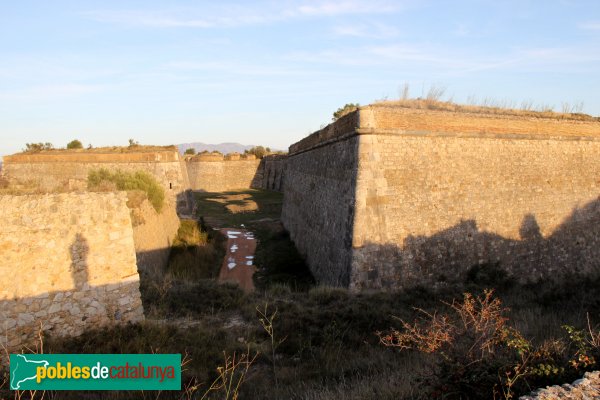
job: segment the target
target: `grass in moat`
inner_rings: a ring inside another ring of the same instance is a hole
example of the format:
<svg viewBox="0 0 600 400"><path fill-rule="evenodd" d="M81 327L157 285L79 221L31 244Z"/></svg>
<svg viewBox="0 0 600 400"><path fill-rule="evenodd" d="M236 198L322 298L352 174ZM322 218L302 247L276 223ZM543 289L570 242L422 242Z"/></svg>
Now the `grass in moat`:
<svg viewBox="0 0 600 400"><path fill-rule="evenodd" d="M198 216L203 218L207 224L216 227L238 227L243 224L250 229L264 225L265 220L279 220L283 201L283 194L279 192L263 190L247 189L241 190L213 193L209 192L196 192L195 196L197 204ZM252 210L244 211L244 205L254 204L256 207Z"/></svg>

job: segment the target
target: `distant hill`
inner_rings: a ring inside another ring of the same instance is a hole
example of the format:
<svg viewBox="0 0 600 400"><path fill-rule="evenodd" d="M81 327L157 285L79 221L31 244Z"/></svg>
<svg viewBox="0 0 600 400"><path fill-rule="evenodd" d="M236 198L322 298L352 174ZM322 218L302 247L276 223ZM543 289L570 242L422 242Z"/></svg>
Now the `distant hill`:
<svg viewBox="0 0 600 400"><path fill-rule="evenodd" d="M207 151L211 152L216 150L224 154L236 152L241 153L245 153L243 152L255 146L251 145L244 145L237 143L206 144L201 142L195 142L193 143L186 143L177 145L179 152L183 154L186 150L190 148L194 148L198 152Z"/></svg>

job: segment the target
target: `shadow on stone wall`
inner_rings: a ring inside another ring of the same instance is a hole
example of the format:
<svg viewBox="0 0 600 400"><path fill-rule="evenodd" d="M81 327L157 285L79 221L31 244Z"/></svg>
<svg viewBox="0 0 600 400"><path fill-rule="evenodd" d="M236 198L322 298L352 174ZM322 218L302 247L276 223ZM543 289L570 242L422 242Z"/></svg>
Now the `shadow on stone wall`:
<svg viewBox="0 0 600 400"><path fill-rule="evenodd" d="M141 321L144 317L140 291L140 284L137 273L130 276L116 276L114 283L99 285L90 285L88 258L90 249L88 241L82 233L77 233L69 247L71 262L69 268L73 284L71 289L45 292L39 295L0 300L0 315L2 319L0 326L0 344L12 352L35 348L40 330L48 334L59 336L77 336L85 330L113 323L121 323ZM35 281L36 277L32 276L30 280Z"/></svg>
<svg viewBox="0 0 600 400"><path fill-rule="evenodd" d="M266 156L260 160L260 162L252 181L251 188L270 190L283 192L283 187L285 168L285 156L277 155L273 155L271 156Z"/></svg>
<svg viewBox="0 0 600 400"><path fill-rule="evenodd" d="M140 296L138 279L94 286L82 282L83 274L73 275L75 276L77 287L71 290L51 291L34 296L2 300L0 302L0 315L2 319L0 326L0 345L6 346L9 352L31 351L35 350L40 329L47 334L54 336L77 336L86 330L116 323L138 322L144 319L143 309Z"/></svg>
<svg viewBox="0 0 600 400"><path fill-rule="evenodd" d="M88 274L88 267L87 258L89 251L89 246L87 240L81 233L77 233L73 242L69 248L71 259L71 264L69 269L73 280L73 286L77 292L83 290L87 286L89 277Z"/></svg>
<svg viewBox="0 0 600 400"><path fill-rule="evenodd" d="M576 277L595 277L600 275L600 198L581 207L576 207L560 226L548 237L543 237L534 214L528 214L523 218L520 229L520 240L509 239L496 234L479 230L476 220L465 220L454 226L430 236L408 236L402 245L369 243L354 249L352 288L389 288L423 286L435 286L443 282L462 282L471 268L477 265L496 264L519 282L533 282L543 279L572 279Z"/></svg>
<svg viewBox="0 0 600 400"><path fill-rule="evenodd" d="M193 215L195 206L195 202L192 189L187 189L176 194L176 211L179 216L188 216Z"/></svg>

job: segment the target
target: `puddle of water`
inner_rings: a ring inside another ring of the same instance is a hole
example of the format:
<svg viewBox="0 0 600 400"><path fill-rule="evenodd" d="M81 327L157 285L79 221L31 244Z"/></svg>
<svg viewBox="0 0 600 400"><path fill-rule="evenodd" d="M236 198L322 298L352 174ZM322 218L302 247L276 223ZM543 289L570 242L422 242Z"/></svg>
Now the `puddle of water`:
<svg viewBox="0 0 600 400"><path fill-rule="evenodd" d="M222 265L219 275L218 282L232 282L236 283L246 292L251 292L254 288L252 277L257 268L253 264L254 254L256 247L256 240L253 233L245 230L234 230L230 228L225 228L220 231L228 236L227 248L227 253Z"/></svg>

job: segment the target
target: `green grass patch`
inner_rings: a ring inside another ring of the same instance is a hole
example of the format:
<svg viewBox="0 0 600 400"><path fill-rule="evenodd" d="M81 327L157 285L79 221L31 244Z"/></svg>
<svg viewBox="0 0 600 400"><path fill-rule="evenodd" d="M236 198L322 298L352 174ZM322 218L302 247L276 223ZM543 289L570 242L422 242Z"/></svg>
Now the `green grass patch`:
<svg viewBox="0 0 600 400"><path fill-rule="evenodd" d="M141 191L145 193L148 199L157 212L160 212L164 204L165 194L163 189L154 176L144 171L129 172L118 170L112 172L104 168L96 170L90 170L88 174L88 189L94 191L116 190L133 191Z"/></svg>
<svg viewBox="0 0 600 400"><path fill-rule="evenodd" d="M166 272L176 278L188 281L196 281L202 279L217 278L225 252L225 248L226 238L218 231L203 229L198 221L192 220L182 220L176 237L173 242L168 266Z"/></svg>
<svg viewBox="0 0 600 400"><path fill-rule="evenodd" d="M247 189L243 190L213 193L209 192L195 193L198 211L198 216L204 218L209 225L217 227L239 227L242 223L247 227L251 228L256 225L258 220L265 219L279 220L283 201L283 194L279 192L263 190ZM246 201L252 201L256 203L257 209L252 211L233 213L226 208L227 205L242 205ZM240 195L247 195L246 199L242 200L236 198L228 199L229 196L238 196Z"/></svg>

